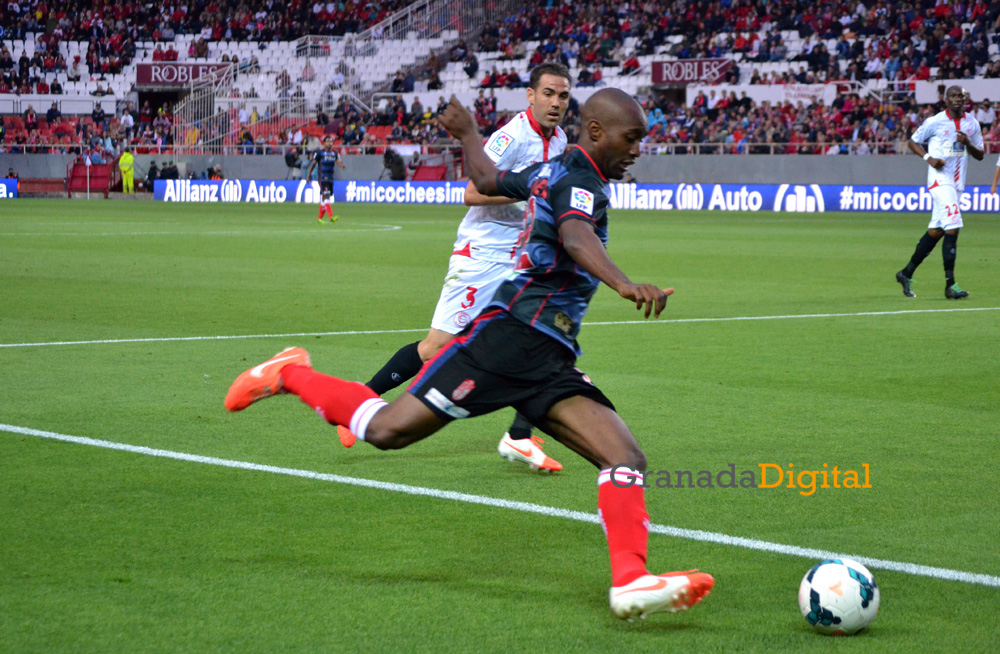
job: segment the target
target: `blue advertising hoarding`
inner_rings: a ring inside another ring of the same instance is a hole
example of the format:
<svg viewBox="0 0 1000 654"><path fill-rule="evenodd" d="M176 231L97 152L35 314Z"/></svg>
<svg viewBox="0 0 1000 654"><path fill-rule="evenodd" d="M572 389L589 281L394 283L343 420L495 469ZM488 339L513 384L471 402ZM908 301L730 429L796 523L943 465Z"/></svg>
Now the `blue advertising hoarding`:
<svg viewBox="0 0 1000 654"><path fill-rule="evenodd" d="M932 205L931 194L922 186L839 185L799 184L635 184L611 183L608 188L611 209L670 210L696 211L705 210L750 212L765 211L816 213L849 211L860 212L906 212L929 213ZM314 204L320 201L319 182L262 180L155 180L154 199L171 202L245 202L258 203L287 202ZM334 183L334 202L393 204L463 204L466 182L408 182L339 180ZM966 187L960 198L961 211L969 213L1000 212L1000 196L989 193L988 186Z"/></svg>
<svg viewBox="0 0 1000 654"><path fill-rule="evenodd" d="M18 179L10 179L4 178L0 180L0 199L14 198L18 197Z"/></svg>

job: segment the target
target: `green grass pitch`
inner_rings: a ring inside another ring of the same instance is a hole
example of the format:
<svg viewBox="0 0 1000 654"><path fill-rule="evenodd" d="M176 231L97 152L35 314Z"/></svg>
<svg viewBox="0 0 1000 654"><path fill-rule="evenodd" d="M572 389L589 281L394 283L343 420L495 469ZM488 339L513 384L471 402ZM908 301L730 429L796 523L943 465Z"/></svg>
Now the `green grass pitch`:
<svg viewBox="0 0 1000 654"><path fill-rule="evenodd" d="M606 608L609 568L604 538L596 524L304 478L166 459L13 433L0 429L0 650L7 652L382 651L995 652L1000 638L1000 588L874 569L882 591L881 615L867 632L839 640L814 634L799 614L795 592L812 559L653 534L649 540L652 571L701 568L718 579L712 596L685 615L656 615L641 623L619 623ZM997 457L1000 224L996 216L970 216L959 240L958 281L972 296L963 302L945 301L939 250L916 273L916 300L904 298L892 275L906 262L928 219L926 215L661 213L612 211L610 254L633 279L677 288L661 321L642 323L632 305L601 289L581 334L581 366L611 398L644 447L651 470L757 470L762 462L802 470L870 466L870 489L821 489L806 497L798 489L654 488L645 493L651 520L657 524L988 575L1000 575ZM291 344L307 347L318 370L365 381L397 348L422 336L433 310L462 208L341 205L337 225L317 225L314 208L289 205L199 205L21 200L2 204L0 232L0 424L182 453L438 489L594 513L597 471L551 439L546 448L566 469L546 477L500 460L494 449L513 412L459 422L407 450L384 454L362 443L345 451L332 429L292 397L277 397L230 416L221 401L235 375ZM7 347L12 344L119 340L125 341ZM700 321L765 316L813 317Z"/></svg>

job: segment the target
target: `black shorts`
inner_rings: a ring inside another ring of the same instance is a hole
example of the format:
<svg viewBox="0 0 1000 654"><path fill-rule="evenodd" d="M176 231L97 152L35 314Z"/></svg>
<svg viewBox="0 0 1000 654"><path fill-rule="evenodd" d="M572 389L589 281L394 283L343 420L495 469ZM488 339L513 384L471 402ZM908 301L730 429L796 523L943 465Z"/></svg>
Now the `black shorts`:
<svg viewBox="0 0 1000 654"><path fill-rule="evenodd" d="M613 404L575 365L576 355L564 345L502 311L493 311L479 317L423 368L408 390L443 420L478 416L509 406L514 407L536 427L548 432L546 416L550 408L559 401L574 396L587 397L614 410Z"/></svg>
<svg viewBox="0 0 1000 654"><path fill-rule="evenodd" d="M333 196L333 189L334 183L332 179L328 180L322 180L321 178L320 183L321 194L324 196Z"/></svg>

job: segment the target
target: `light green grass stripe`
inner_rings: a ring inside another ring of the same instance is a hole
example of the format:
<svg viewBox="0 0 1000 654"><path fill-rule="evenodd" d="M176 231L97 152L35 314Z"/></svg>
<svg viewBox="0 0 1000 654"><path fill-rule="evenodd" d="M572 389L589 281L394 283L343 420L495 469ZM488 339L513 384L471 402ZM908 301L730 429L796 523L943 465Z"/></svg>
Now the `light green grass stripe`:
<svg viewBox="0 0 1000 654"><path fill-rule="evenodd" d="M0 431L157 457L245 470L271 473L414 495L481 505L573 520L588 523L599 524L599 517L594 514L465 493L281 467L217 458L69 435L0 423ZM649 529L653 533L692 540L813 559L852 558L869 567L940 579L1000 588L1000 577L904 562L900 562L788 545L712 532L652 524Z"/></svg>
<svg viewBox="0 0 1000 654"><path fill-rule="evenodd" d="M1 348L137 343L256 339L331 336L398 334L427 332L427 327L386 330L359 330L270 334L197 336L183 337L159 337L128 339L118 339L63 341L22 343L0 343ZM968 308L901 310L897 311L782 315L762 316L749 316L652 320L585 322L583 326L607 326L641 324L664 324L777 320L902 315L908 314L995 311L1000 310L1000 307L972 307Z"/></svg>

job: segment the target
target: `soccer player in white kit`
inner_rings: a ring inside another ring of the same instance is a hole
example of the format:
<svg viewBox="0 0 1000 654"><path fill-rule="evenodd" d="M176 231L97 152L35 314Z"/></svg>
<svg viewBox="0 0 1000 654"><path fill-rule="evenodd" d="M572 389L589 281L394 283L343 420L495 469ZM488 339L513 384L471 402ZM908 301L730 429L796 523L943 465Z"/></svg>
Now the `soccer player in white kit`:
<svg viewBox="0 0 1000 654"><path fill-rule="evenodd" d="M406 382L478 316L482 308L488 304L497 288L513 269L516 245L523 223L523 205L505 197L491 197L480 194L470 180L465 193L465 204L471 206L459 227L447 274L428 334L424 339L401 348L366 385L380 395ZM487 139L483 149L499 169L517 172L535 163L548 160L563 153L567 144L567 137L559 126L569 106L571 77L568 70L560 64L544 63L532 69L527 92L528 110L521 112ZM561 464L546 455L541 447L542 439L531 435L531 423L519 414L497 448L500 455L509 460L523 462L535 469L550 471L562 470ZM345 427L337 427L341 442L346 446L353 445L355 438Z"/></svg>
<svg viewBox="0 0 1000 654"><path fill-rule="evenodd" d="M933 198L932 216L927 230L918 243L909 263L896 274L896 280L902 285L904 296L917 297L912 289L912 277L917 267L943 237L943 258L946 281L945 298L960 299L970 295L956 284L954 276L958 234L963 224L959 203L959 194L964 190L969 154L981 161L985 156L983 139L980 126L973 116L964 112L966 93L962 87L955 85L948 88L945 94L946 109L926 120L914 133L908 143L909 149L928 163L928 188ZM926 152L921 144L928 143Z"/></svg>

